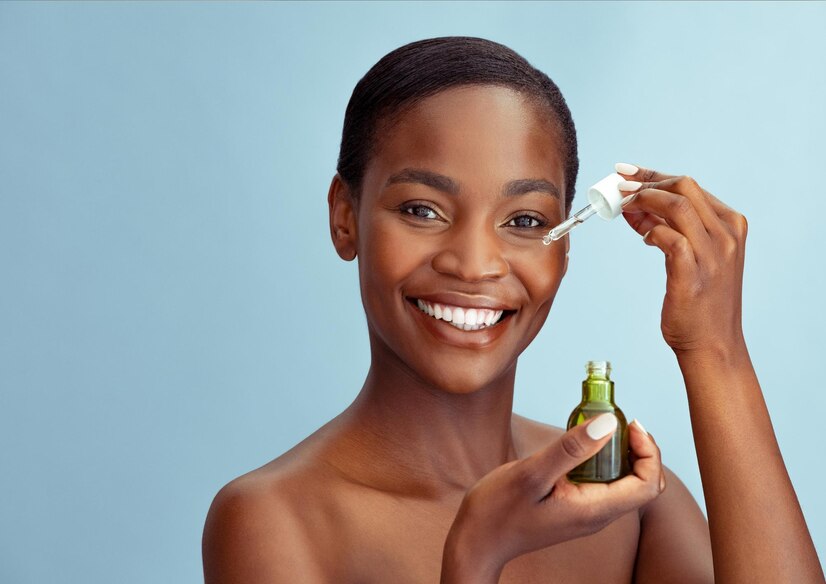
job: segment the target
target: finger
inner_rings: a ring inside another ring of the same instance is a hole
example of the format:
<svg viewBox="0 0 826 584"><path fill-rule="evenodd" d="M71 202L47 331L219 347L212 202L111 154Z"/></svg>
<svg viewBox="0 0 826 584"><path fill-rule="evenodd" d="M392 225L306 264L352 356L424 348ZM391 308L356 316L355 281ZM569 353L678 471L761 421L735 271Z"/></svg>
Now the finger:
<svg viewBox="0 0 826 584"><path fill-rule="evenodd" d="M658 481L662 470L661 457L661 453L652 436L648 433L636 419L629 426L629 447L636 460L632 468L633 473L644 480L652 480L656 478Z"/></svg>
<svg viewBox="0 0 826 584"><path fill-rule="evenodd" d="M656 497L664 489L661 454L652 437L636 421L628 425L630 447L635 459L632 468L632 474L610 483L596 484L579 484L580 494L588 498L588 503L598 516L613 517L639 507Z"/></svg>
<svg viewBox="0 0 826 584"><path fill-rule="evenodd" d="M736 211L724 203L715 196L709 192L705 191L710 203L717 213L721 216L736 213Z"/></svg>
<svg viewBox="0 0 826 584"><path fill-rule="evenodd" d="M723 222L729 227L730 233L741 240L745 240L747 233L748 227L746 219L743 215L727 205L710 193L707 193L709 203Z"/></svg>
<svg viewBox="0 0 826 584"><path fill-rule="evenodd" d="M623 209L623 216L630 226L641 235L643 235L657 225L665 224L664 220L650 213L644 212L628 212Z"/></svg>
<svg viewBox="0 0 826 584"><path fill-rule="evenodd" d="M647 245L656 246L665 254L667 275L680 280L685 279L691 281L697 279L699 269L694 251L687 238L667 225L657 225L644 235L643 240Z"/></svg>
<svg viewBox="0 0 826 584"><path fill-rule="evenodd" d="M572 428L551 444L538 452L520 461L521 475L537 500L544 498L553 487L556 481L581 464L598 453L601 449L617 431L618 423L616 416L611 413L604 413Z"/></svg>
<svg viewBox="0 0 826 584"><path fill-rule="evenodd" d="M660 468L659 479L659 491L661 492L665 490L666 486L666 478L665 469L662 463L662 455L661 451L656 443L656 439L644 429L641 423L635 419L630 426L636 426L639 433L648 437L655 448ZM636 445L632 449L632 456L636 459L633 449ZM643 444L642 449L646 448Z"/></svg>
<svg viewBox="0 0 826 584"><path fill-rule="evenodd" d="M713 251L711 238L691 199L682 195L643 184L633 200L623 208L628 212L643 211L663 219L667 224L686 238L699 257L709 258ZM719 224L721 220L714 215L715 221Z"/></svg>
<svg viewBox="0 0 826 584"><path fill-rule="evenodd" d="M632 468L637 460L649 457L653 454L661 461L661 455L655 440L642 426L636 419L628 425L629 458Z"/></svg>
<svg viewBox="0 0 826 584"><path fill-rule="evenodd" d="M721 229L720 220L724 218L720 213L726 211L714 203L715 201L730 211L733 211L721 203L716 198L703 188L691 176L675 176L625 163L617 163L615 167L618 173L635 181L643 183L645 189L648 183L657 183L655 188L676 192L689 198L695 206L697 212L709 233L715 234ZM634 172L630 172L634 169L638 169Z"/></svg>
<svg viewBox="0 0 826 584"><path fill-rule="evenodd" d="M637 467L635 464L636 460L649 458L652 451L656 456L656 464L659 468L658 478L659 492L662 492L666 486L666 477L662 461L662 454L653 436L647 432L640 422L635 419L629 426L629 444L633 461L632 466L634 473L647 481L655 476L656 472L652 461L644 461L643 466Z"/></svg>
<svg viewBox="0 0 826 584"><path fill-rule="evenodd" d="M657 465L657 472L649 473L643 479L635 473L609 483L590 483L577 485L584 506L590 509L595 517L600 518L612 519L638 508L656 498L662 491L664 487L661 479L660 464L658 460L653 459L652 464Z"/></svg>
<svg viewBox="0 0 826 584"><path fill-rule="evenodd" d="M615 168L617 173L631 180L642 182L658 182L670 179L676 176L670 175L651 169L644 168L636 165L625 163L616 163Z"/></svg>

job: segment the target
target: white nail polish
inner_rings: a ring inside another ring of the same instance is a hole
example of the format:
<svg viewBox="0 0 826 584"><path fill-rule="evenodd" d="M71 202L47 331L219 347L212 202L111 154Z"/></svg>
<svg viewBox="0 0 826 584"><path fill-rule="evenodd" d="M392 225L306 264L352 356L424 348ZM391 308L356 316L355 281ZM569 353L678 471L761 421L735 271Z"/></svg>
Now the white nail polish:
<svg viewBox="0 0 826 584"><path fill-rule="evenodd" d="M624 207L629 204L633 202L633 200L640 194L637 192L625 197L624 197L621 203L621 206Z"/></svg>
<svg viewBox="0 0 826 584"><path fill-rule="evenodd" d="M606 413L598 416L586 426L586 432L591 439L597 440L602 438L615 431L617 427L618 421L615 415L611 413Z"/></svg>
<svg viewBox="0 0 826 584"><path fill-rule="evenodd" d="M624 181L619 183L617 187L620 191L624 191L629 192L639 190L643 183L636 181Z"/></svg>
<svg viewBox="0 0 826 584"><path fill-rule="evenodd" d="M615 164L615 169L618 173L628 175L632 175L636 174L639 170L639 168L633 165L626 163L619 162Z"/></svg>
<svg viewBox="0 0 826 584"><path fill-rule="evenodd" d="M632 424L634 423L647 435L648 435L647 431L645 429L638 419L635 418L632 422Z"/></svg>

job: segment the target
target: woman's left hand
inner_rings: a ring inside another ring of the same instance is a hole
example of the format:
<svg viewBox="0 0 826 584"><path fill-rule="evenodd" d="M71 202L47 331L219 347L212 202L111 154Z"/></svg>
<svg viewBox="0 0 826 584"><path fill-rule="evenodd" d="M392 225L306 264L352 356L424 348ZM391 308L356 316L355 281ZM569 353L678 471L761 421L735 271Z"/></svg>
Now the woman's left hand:
<svg viewBox="0 0 826 584"><path fill-rule="evenodd" d="M741 319L742 282L747 224L745 217L724 204L688 176L671 176L640 167L635 174L619 173L628 181L638 181L634 184L622 184L624 194L636 193L635 198L624 206L623 214L630 226L642 235L644 243L660 248L665 255L667 282L661 320L661 329L666 342L678 354L728 351L744 347Z"/></svg>

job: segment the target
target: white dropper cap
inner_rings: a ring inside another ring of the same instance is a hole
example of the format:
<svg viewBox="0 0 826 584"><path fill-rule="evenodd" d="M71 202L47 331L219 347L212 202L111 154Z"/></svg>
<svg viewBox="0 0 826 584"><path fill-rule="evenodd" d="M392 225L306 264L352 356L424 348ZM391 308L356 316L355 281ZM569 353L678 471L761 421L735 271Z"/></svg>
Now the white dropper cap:
<svg viewBox="0 0 826 584"><path fill-rule="evenodd" d="M549 231L542 240L545 245L550 245L551 242L559 239L589 218L596 214L606 220L614 219L622 213L623 204L633 200L633 197L624 197L617 186L625 180L622 176L613 172L589 188L587 195L590 204L579 211Z"/></svg>
<svg viewBox="0 0 826 584"><path fill-rule="evenodd" d="M616 173L612 173L601 180L589 188L587 195L589 202L594 208L599 216L606 220L610 220L619 216L622 212L622 203L623 197L617 186L626 179Z"/></svg>

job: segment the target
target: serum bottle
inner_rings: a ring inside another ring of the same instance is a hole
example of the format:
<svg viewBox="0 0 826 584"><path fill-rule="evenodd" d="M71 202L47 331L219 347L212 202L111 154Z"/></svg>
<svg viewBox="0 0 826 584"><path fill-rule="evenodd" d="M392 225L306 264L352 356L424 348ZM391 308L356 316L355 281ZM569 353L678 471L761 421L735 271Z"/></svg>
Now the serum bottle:
<svg viewBox="0 0 826 584"><path fill-rule="evenodd" d="M573 411L568 419L567 430L583 423L589 419L608 412L613 413L617 418L618 422L616 431L610 440L597 454L574 469L567 475L569 480L576 483L603 482L611 482L629 474L630 470L628 447L628 435L626 418L614 401L614 383L610 378L611 366L609 361L589 361L586 365L587 377L582 383L582 401Z"/></svg>

